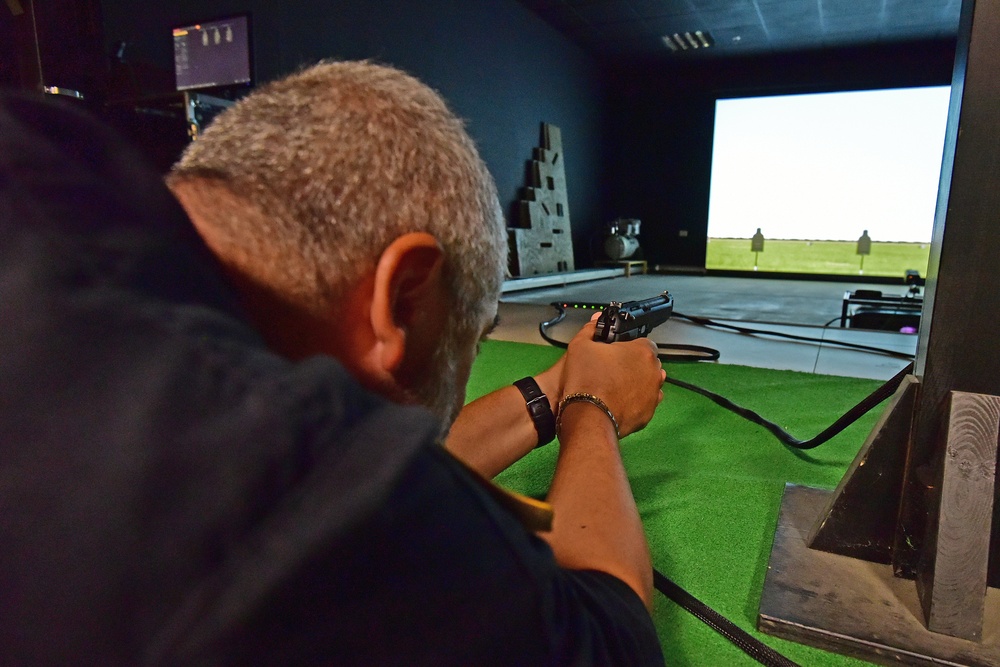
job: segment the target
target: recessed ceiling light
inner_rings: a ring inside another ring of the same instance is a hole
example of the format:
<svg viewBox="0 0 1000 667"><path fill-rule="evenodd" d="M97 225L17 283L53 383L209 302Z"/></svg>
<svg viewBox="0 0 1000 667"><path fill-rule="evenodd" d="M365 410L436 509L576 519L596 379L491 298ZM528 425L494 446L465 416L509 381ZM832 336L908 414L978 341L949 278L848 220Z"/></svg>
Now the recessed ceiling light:
<svg viewBox="0 0 1000 667"><path fill-rule="evenodd" d="M665 44L672 52L676 52L680 49L673 41L672 36L665 35L661 38Z"/></svg>
<svg viewBox="0 0 1000 667"><path fill-rule="evenodd" d="M714 45L714 40L708 31L697 30L680 33L674 33L670 35L663 35L661 38L666 46L674 52L693 50L704 48L708 48Z"/></svg>

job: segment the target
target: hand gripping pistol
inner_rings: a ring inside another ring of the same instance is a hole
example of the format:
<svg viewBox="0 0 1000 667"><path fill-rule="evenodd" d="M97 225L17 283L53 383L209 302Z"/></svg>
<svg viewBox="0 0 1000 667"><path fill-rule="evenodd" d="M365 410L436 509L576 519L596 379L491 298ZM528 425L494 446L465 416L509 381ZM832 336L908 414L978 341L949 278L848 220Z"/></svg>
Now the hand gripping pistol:
<svg viewBox="0 0 1000 667"><path fill-rule="evenodd" d="M625 302L612 302L605 308L597 321L594 340L610 343L617 341L628 341L648 336L652 329L668 320L673 312L673 297L665 290L662 294L648 299Z"/></svg>

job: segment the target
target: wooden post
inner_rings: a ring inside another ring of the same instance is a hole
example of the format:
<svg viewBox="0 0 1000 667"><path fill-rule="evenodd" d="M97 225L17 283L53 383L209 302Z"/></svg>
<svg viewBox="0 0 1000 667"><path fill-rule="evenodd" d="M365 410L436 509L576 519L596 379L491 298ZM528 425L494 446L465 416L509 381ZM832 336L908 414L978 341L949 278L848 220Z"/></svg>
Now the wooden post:
<svg viewBox="0 0 1000 667"><path fill-rule="evenodd" d="M954 391L950 397L940 479L930 488L934 498L930 501L929 532L923 558L918 567L918 590L929 630L971 640L978 640L982 637L983 611L986 588L998 438L1000 427L1000 396L985 395Z"/></svg>
<svg viewBox="0 0 1000 667"><path fill-rule="evenodd" d="M872 431L827 504L806 540L810 548L886 564L891 563L908 442L919 381L913 376L908 374L890 400Z"/></svg>
<svg viewBox="0 0 1000 667"><path fill-rule="evenodd" d="M1000 279L997 275L997 254L1000 247L1000 226L996 222L1000 204L1000 190L995 183L1000 173L1000 89L995 80L1000 67L1000 2L966 0L963 5L944 156L914 373L922 379L915 412L911 446L906 467L898 531L892 560L897 574L914 579L926 540L928 513L926 479L940 475L936 468L943 460L939 435L943 430L944 407L952 390L1000 396L1000 356L996 350L1000 336L996 326L996 313L1000 312ZM991 586L1000 586L1000 548L990 555L989 578ZM1000 514L994 512L991 531L1000 534Z"/></svg>

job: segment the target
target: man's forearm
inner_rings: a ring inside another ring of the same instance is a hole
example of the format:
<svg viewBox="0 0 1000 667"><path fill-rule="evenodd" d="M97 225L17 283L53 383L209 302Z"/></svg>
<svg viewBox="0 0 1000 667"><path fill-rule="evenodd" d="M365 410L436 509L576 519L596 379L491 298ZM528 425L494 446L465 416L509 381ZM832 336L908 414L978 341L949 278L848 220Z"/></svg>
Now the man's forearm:
<svg viewBox="0 0 1000 667"><path fill-rule="evenodd" d="M488 394L465 406L450 429L445 445L450 452L485 477L492 478L518 460L533 450L538 443L538 433L525 404L524 398L519 390L511 385ZM558 366L534 376L540 388L547 396L551 407L555 409L560 399L559 380L559 370Z"/></svg>
<svg viewBox="0 0 1000 667"><path fill-rule="evenodd" d="M537 435L525 408L524 400L517 388L509 386L482 397L464 407L449 432L445 445L450 452L485 477L491 478L532 450L537 441Z"/></svg>
<svg viewBox="0 0 1000 667"><path fill-rule="evenodd" d="M566 405L561 425L559 458L548 498L554 509L553 531L539 535L549 543L559 564L565 568L598 570L617 576L636 591L647 607L651 609L652 591L652 567L647 542L618 448L618 440L611 422L601 409L591 404L582 402Z"/></svg>

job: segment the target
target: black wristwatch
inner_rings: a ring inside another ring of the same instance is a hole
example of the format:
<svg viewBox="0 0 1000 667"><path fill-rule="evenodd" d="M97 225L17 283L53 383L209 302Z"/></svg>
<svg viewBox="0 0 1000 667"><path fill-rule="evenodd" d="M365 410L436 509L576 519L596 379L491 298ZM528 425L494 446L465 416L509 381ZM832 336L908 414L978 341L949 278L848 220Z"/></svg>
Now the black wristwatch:
<svg viewBox="0 0 1000 667"><path fill-rule="evenodd" d="M532 377L526 377L512 383L518 388L525 400L527 409L538 434L538 442L536 447L540 447L549 443L555 438L556 432L555 418L549 400Z"/></svg>

